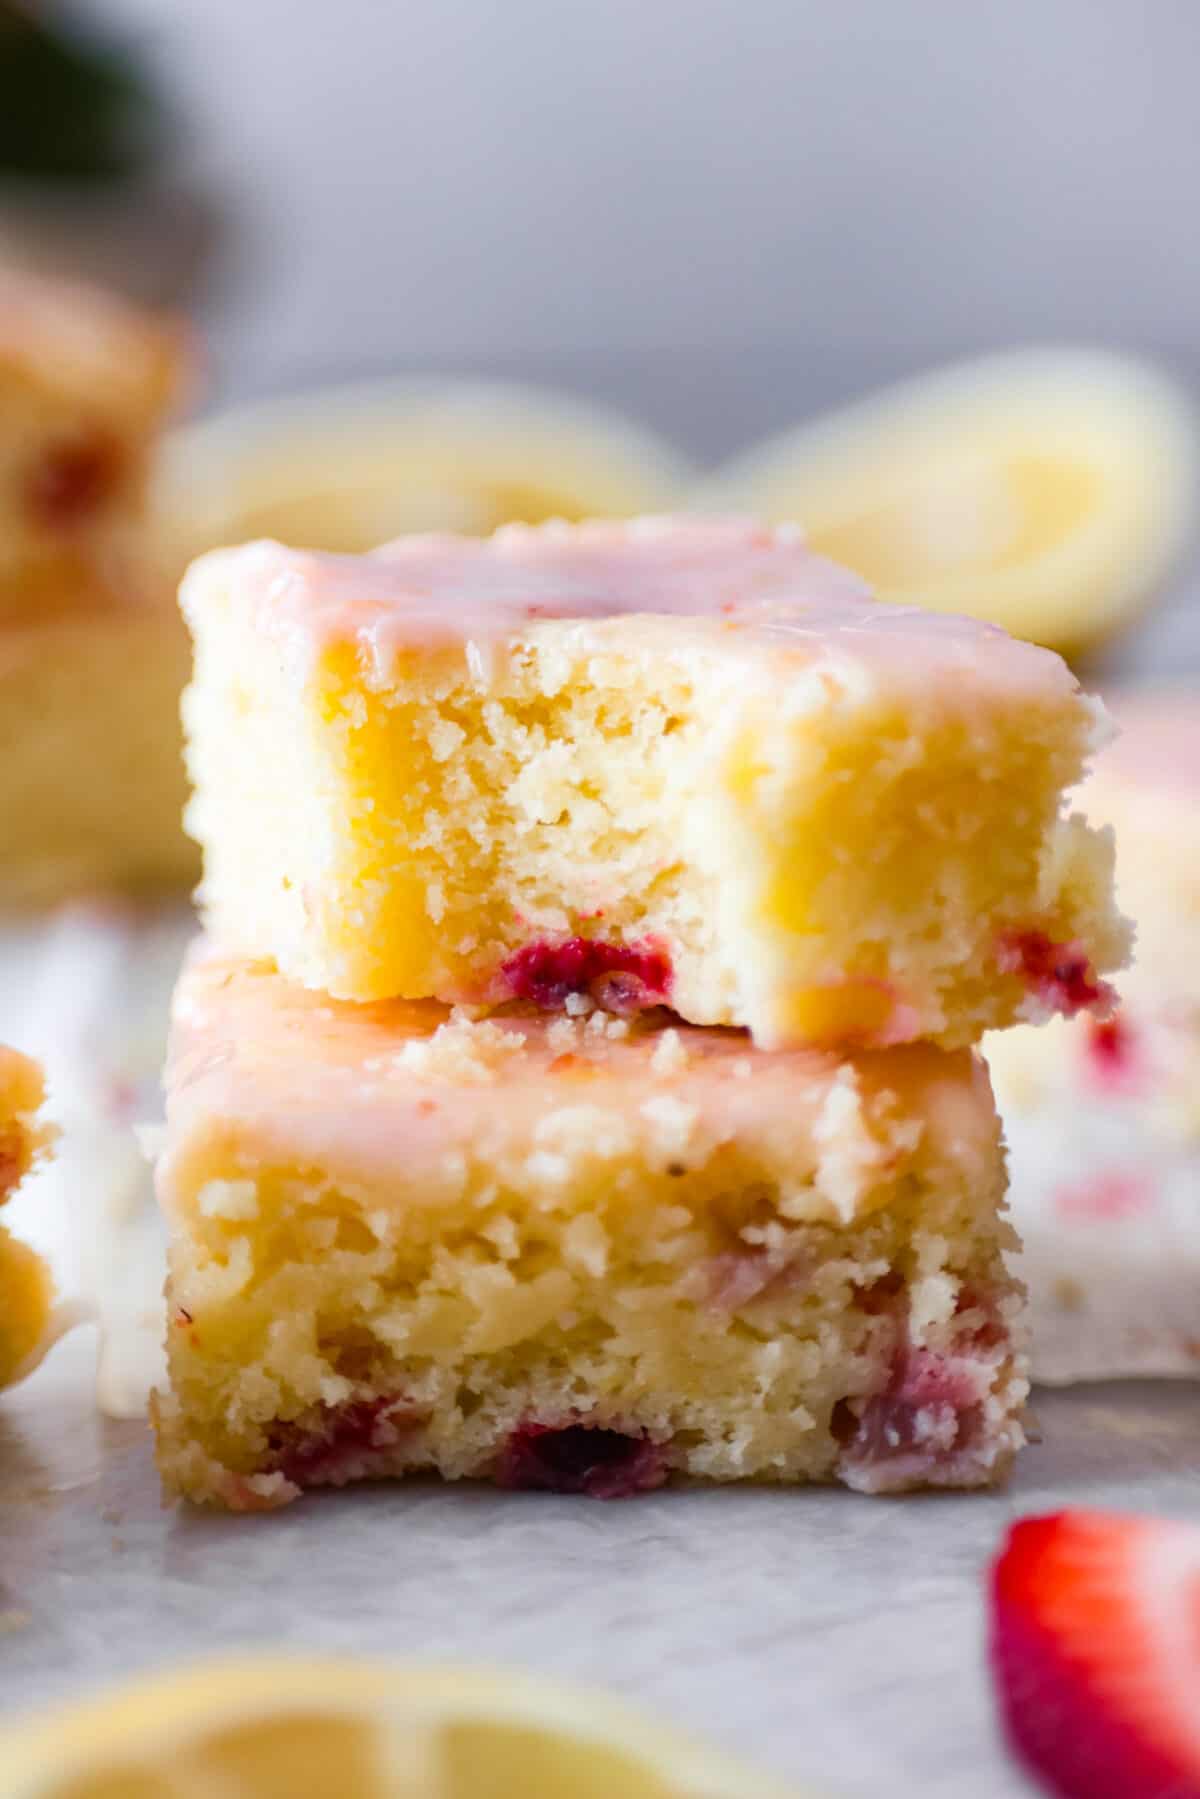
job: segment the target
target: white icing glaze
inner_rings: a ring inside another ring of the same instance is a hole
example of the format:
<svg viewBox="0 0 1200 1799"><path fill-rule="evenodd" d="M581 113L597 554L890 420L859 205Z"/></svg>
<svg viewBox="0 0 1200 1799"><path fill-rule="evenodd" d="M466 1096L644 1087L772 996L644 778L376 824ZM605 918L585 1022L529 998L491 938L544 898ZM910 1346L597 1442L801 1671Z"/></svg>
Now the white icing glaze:
<svg viewBox="0 0 1200 1799"><path fill-rule="evenodd" d="M638 615L688 619L687 640L763 648L805 665L834 654L908 690L919 689L957 705L972 687L1068 694L1076 685L1061 659L977 620L878 603L855 576L809 551L795 527L772 529L738 518L693 519L680 516L576 525L506 526L489 539L436 535L406 537L365 556L317 554L265 541L211 553L194 564L181 589L185 613L194 618L215 591L228 592L234 606L251 610L256 628L311 659L335 644L352 643L376 670L401 652L461 647L480 669L492 666L487 648L520 641L542 621L631 619Z"/></svg>
<svg viewBox="0 0 1200 1799"><path fill-rule="evenodd" d="M333 1178L383 1179L410 1204L435 1204L447 1155L496 1156L555 1150L555 1130L596 1142L617 1131L649 1153L676 1134L701 1153L738 1138L773 1144L796 1173L823 1167L829 1192L840 1170L850 1185L846 1215L910 1154L955 1163L967 1179L986 1178L994 1156L995 1118L987 1072L973 1055L913 1045L847 1059L817 1050L749 1051L745 1033L669 1024L632 1029L599 1013L590 1022L522 1011L472 1025L435 1002L347 1003L289 983L265 965L224 957L203 944L191 957L177 991L167 1089L169 1147L158 1169L159 1196L168 1212L186 1210L195 1198L186 1170L194 1157L250 1174L255 1162L322 1168Z"/></svg>

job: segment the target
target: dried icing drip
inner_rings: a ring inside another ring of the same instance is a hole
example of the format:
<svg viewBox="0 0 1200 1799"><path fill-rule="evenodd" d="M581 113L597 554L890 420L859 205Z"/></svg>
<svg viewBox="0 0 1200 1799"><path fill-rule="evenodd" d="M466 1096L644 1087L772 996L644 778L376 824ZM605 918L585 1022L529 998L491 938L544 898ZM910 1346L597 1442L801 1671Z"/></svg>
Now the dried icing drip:
<svg viewBox="0 0 1200 1799"><path fill-rule="evenodd" d="M1040 1011L1072 1017L1082 1010L1104 1013L1116 1005L1116 994L1111 985L1097 977L1084 947L1079 942L1059 943L1037 930L1008 933L997 946L997 964L1003 972L1018 975L1025 981Z"/></svg>
<svg viewBox="0 0 1200 1799"><path fill-rule="evenodd" d="M559 1009L571 995L585 994L607 1011L628 1014L664 1003L669 995L672 977L670 958L664 950L649 942L627 945L576 936L557 945L543 940L525 945L504 961L499 972L506 996L529 1001L543 1009Z"/></svg>
<svg viewBox="0 0 1200 1799"><path fill-rule="evenodd" d="M516 1489L539 1490L604 1499L626 1498L657 1488L668 1478L662 1449L643 1434L584 1424L549 1425L527 1420L509 1437L495 1475L498 1485Z"/></svg>

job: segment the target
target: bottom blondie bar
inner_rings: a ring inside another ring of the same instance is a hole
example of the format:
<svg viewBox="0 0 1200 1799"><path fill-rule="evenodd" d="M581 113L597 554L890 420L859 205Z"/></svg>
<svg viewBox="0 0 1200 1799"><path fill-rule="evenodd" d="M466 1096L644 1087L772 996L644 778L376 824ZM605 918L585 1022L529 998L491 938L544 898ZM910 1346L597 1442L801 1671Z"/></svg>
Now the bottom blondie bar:
<svg viewBox="0 0 1200 1799"><path fill-rule="evenodd" d="M754 1051L744 1033L682 1026L665 1012L632 1024L600 1012L574 1018L516 1013L474 1022L432 1002L341 1003L288 983L269 967L199 949L180 978L167 1080L167 1132L156 1175L170 1237L168 1391L155 1399L160 1468L169 1491L242 1510L279 1506L309 1487L422 1472L609 1498L646 1491L677 1475L715 1481L839 1481L865 1492L988 1484L1001 1477L1021 1441L1026 1379L1017 1337L1022 1298L1002 1259L1015 1240L1003 1215L1004 1159L986 1069L969 1053L914 1046L841 1060L822 1051Z"/></svg>

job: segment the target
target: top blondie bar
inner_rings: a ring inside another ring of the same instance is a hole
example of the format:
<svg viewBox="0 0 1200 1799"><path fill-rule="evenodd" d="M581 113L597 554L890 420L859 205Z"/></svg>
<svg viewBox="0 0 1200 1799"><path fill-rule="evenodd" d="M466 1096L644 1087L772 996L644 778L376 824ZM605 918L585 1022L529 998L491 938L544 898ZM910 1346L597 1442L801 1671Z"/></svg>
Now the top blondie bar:
<svg viewBox="0 0 1200 1799"><path fill-rule="evenodd" d="M290 977L344 999L427 998L488 1006L519 998L576 1011L667 1004L692 1023L747 1026L761 1045L881 1046L921 1038L958 1046L1014 1021L1108 1004L1104 974L1124 959L1127 930L1112 906L1111 841L1063 811L1062 797L1108 729L1059 657L971 620L876 603L856 578L810 553L797 531L732 519L649 518L625 524L507 526L488 539L410 536L363 557L308 554L267 542L210 553L191 566L181 592L197 655L185 712L195 793L188 824L206 852L202 899L210 930L226 949L270 958Z"/></svg>

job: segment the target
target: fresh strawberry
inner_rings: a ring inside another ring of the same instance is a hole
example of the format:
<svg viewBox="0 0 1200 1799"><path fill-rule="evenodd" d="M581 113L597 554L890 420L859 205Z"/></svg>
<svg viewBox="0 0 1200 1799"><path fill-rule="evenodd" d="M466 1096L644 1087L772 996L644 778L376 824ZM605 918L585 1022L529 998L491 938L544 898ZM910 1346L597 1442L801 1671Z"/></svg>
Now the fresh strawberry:
<svg viewBox="0 0 1200 1799"><path fill-rule="evenodd" d="M1049 1791L1069 1799L1200 1799L1200 1526L1105 1512L1065 1511L1016 1523L993 1569L990 1655L1004 1722L1012 1745Z"/></svg>

